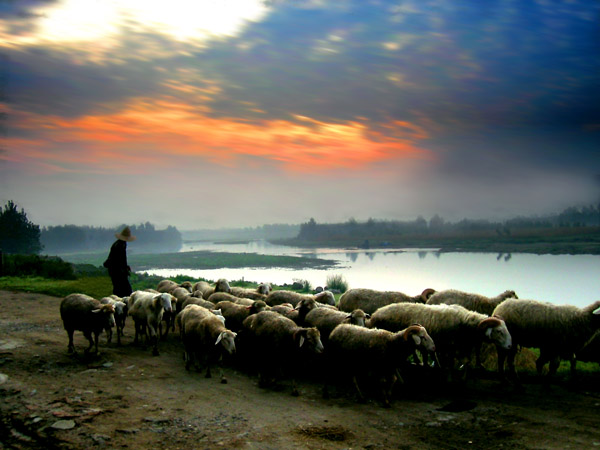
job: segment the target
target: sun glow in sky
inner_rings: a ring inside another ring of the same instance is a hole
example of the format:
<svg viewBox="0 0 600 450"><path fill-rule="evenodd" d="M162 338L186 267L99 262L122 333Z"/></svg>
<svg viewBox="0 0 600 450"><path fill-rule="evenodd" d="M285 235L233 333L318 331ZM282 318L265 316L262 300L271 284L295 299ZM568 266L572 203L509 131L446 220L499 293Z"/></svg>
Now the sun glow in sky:
<svg viewBox="0 0 600 450"><path fill-rule="evenodd" d="M409 220L438 214L451 219L541 214L599 200L598 151L600 140L600 43L597 32L600 5L589 2L533 2L516 5L508 0L493 0L485 4L459 5L450 0L317 2L305 0L101 1L84 0L32 1L9 2L0 6L0 39L5 137L0 154L0 202L13 200L41 225L72 223L86 225L145 222L189 228L251 226L277 222L300 223L311 217L323 222L373 218ZM186 206L200 194L205 202L219 205L208 216ZM174 217L155 208L163 201L179 209ZM240 216L249 204L262 206ZM158 179L168 180L168 189L157 186ZM69 203L59 200L68 193Z"/></svg>

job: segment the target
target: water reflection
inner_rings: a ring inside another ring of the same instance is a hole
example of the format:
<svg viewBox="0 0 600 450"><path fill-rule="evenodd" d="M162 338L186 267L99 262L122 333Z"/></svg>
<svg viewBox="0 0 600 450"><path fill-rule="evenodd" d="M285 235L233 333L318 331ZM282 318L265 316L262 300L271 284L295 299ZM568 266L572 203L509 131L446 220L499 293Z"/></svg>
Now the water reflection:
<svg viewBox="0 0 600 450"><path fill-rule="evenodd" d="M179 269L148 271L166 277L183 274L197 279L201 277L213 280L223 277L232 280L244 279L260 282L270 282L278 284L290 283L295 279L309 280L313 287L324 286L328 275L342 275L352 288L362 287L383 290L397 290L412 295L420 294L426 287L438 290L453 288L493 296L507 289L514 289L520 298L528 298L584 306L596 300L600 291L600 256L590 255L539 255L515 253L443 253L436 249L371 249L367 252L362 249L353 250L332 248L308 249L272 245L262 241L243 244L224 244L202 243L202 248L187 246L188 250L208 250L224 252L253 253L300 256L299 255L337 260L340 266L330 269L309 269L297 270L277 268L265 269L232 269L200 270ZM426 258L431 254L435 258Z"/></svg>

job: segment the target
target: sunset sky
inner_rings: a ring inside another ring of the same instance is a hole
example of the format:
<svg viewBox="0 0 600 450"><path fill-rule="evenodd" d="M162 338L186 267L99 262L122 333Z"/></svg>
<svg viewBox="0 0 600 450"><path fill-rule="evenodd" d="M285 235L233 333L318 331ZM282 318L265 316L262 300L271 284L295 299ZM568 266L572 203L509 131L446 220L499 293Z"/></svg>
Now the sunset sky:
<svg viewBox="0 0 600 450"><path fill-rule="evenodd" d="M439 0L386 1L352 0L204 0L188 1L120 0L14 1L0 3L0 105L5 113L0 148L0 203L13 200L40 226L70 224L112 227L149 221L160 228L171 224L182 230L305 222L312 217L318 222L377 219L411 220L438 214L448 220L488 218L501 220L519 215L541 215L600 201L600 2L585 0L497 0L475 1Z"/></svg>

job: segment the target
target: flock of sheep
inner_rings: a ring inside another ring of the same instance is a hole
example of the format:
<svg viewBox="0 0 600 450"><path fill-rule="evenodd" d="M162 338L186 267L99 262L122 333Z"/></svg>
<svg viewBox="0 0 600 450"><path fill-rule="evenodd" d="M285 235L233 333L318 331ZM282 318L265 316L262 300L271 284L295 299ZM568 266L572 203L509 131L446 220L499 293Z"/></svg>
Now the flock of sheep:
<svg viewBox="0 0 600 450"><path fill-rule="evenodd" d="M455 290L435 291L429 288L413 298L400 292L354 289L345 292L336 304L333 294L327 290L314 295L306 295L284 290L272 291L270 284L261 284L255 289L232 287L221 278L213 286L205 281L177 283L170 280L161 280L156 289L140 290L125 298L112 296L97 300L83 294L71 294L63 299L60 306L61 317L69 338L68 351L74 353L73 332L80 329L89 342L88 353L94 346L97 353L99 333L106 330L108 343L112 338L112 327L116 328L119 345L127 316L131 316L135 325L134 344L142 339L151 344L153 355L159 355L159 341L177 328L183 345L186 369L205 367L207 377L211 377L211 368L225 357L240 363L258 373L260 386L268 386L285 370L291 378L294 395L298 393L291 368L319 364L329 374L322 379L335 380L345 376L351 379L359 397L365 399L358 381L373 380L384 404L388 405L393 385L412 364L431 365L451 376L453 369L461 365L468 367L474 353L478 365L481 344L488 341L497 347L499 372L503 377L506 360L511 378L518 380L514 360L519 347L533 347L541 349L536 365L540 375L545 364L549 362L549 376L556 372L560 359L569 360L574 375L577 354L594 336L600 328L600 300L584 308L519 299L513 290L491 298ZM220 381L226 382L220 363ZM327 382L323 390L324 395L328 394Z"/></svg>

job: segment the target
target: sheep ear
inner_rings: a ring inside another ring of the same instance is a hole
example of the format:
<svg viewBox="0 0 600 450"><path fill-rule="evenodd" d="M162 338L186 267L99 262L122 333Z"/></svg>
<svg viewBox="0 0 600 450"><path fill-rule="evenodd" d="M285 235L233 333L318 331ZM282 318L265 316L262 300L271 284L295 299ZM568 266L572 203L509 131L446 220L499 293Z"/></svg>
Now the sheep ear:
<svg viewBox="0 0 600 450"><path fill-rule="evenodd" d="M102 309L100 308L96 309L95 309L90 312L94 313L98 313L102 311Z"/></svg>
<svg viewBox="0 0 600 450"><path fill-rule="evenodd" d="M413 334L412 337L414 341L416 346L419 346L421 343L421 339L417 334Z"/></svg>
<svg viewBox="0 0 600 450"><path fill-rule="evenodd" d="M222 340L223 336L224 333L222 333L224 332L220 333L215 343L215 345L218 345L221 340Z"/></svg>
<svg viewBox="0 0 600 450"><path fill-rule="evenodd" d="M303 335L301 335L299 341L299 347L302 347L303 343L304 343L305 339Z"/></svg>
<svg viewBox="0 0 600 450"><path fill-rule="evenodd" d="M493 329L494 328L490 327L485 331L485 336L489 339L491 339L491 336Z"/></svg>
<svg viewBox="0 0 600 450"><path fill-rule="evenodd" d="M595 310L593 312L594 315L600 315L600 307Z"/></svg>

